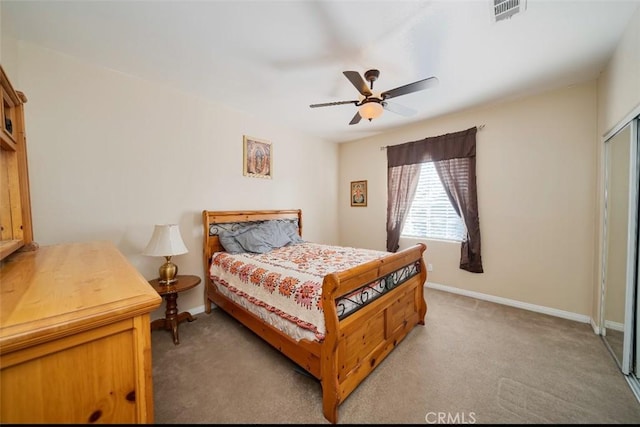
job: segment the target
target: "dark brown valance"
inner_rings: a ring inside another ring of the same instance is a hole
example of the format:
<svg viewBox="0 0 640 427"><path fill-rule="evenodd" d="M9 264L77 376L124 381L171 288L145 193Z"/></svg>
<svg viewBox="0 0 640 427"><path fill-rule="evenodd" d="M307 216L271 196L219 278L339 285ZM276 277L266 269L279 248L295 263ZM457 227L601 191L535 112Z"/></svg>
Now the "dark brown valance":
<svg viewBox="0 0 640 427"><path fill-rule="evenodd" d="M460 158L476 157L476 133L478 128L474 127L463 131L446 134L440 136L430 137L420 140L387 147L388 168L399 166Z"/></svg>

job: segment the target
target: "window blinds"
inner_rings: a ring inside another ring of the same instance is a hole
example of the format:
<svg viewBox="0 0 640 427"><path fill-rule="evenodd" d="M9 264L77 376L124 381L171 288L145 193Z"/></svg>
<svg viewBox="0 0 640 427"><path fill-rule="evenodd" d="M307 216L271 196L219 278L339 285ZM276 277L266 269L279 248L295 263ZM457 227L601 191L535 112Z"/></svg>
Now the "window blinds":
<svg viewBox="0 0 640 427"><path fill-rule="evenodd" d="M414 199L403 228L402 236L462 241L466 234L464 223L456 213L451 204L433 164L433 163L422 163L418 186Z"/></svg>

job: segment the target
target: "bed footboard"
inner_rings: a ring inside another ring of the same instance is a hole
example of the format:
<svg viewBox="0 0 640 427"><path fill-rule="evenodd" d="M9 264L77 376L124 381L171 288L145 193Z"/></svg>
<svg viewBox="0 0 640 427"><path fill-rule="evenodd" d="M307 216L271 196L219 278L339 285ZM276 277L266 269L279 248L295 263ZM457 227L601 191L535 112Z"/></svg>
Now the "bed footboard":
<svg viewBox="0 0 640 427"><path fill-rule="evenodd" d="M416 324L424 324L427 307L423 293L426 276L423 254L427 247L423 244L419 244L379 260L367 263L346 271L325 276L323 287L323 309L325 314L326 334L321 351L321 378L323 394L323 413L331 423L337 423L338 407L407 335ZM371 285L385 292L374 291L372 297L366 300L347 316L341 314L341 299L357 290Z"/></svg>

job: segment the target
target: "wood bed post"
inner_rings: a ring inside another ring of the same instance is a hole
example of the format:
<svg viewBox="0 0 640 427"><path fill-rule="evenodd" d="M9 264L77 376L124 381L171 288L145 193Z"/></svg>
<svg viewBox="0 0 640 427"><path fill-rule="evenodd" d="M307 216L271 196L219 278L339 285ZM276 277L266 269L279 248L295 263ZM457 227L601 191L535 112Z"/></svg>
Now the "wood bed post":
<svg viewBox="0 0 640 427"><path fill-rule="evenodd" d="M338 412L338 408L340 401L338 389L339 385L338 362L337 353L339 337L338 318L335 303L333 296L335 291L338 287L339 281L335 274L328 274L323 281L323 289L322 300L325 319L326 332L321 350L321 382L323 397L323 413L326 419L333 424L337 424Z"/></svg>
<svg viewBox="0 0 640 427"><path fill-rule="evenodd" d="M421 256L420 259L420 278L422 284L421 288L419 292L419 302L418 300L419 308L419 319L418 324L423 325L425 324L425 318L428 307L427 306L426 300L424 297L424 285L426 284L427 276L427 271L426 266L424 260L424 253L428 247L423 243L419 243Z"/></svg>
<svg viewBox="0 0 640 427"><path fill-rule="evenodd" d="M211 255L211 251L209 241L209 219L207 210L203 210L202 215L204 229L203 238L203 257L204 275L203 277L205 282L204 291L204 305L206 314L210 314L212 309L211 302L207 295L207 291L210 280L209 273L209 263Z"/></svg>

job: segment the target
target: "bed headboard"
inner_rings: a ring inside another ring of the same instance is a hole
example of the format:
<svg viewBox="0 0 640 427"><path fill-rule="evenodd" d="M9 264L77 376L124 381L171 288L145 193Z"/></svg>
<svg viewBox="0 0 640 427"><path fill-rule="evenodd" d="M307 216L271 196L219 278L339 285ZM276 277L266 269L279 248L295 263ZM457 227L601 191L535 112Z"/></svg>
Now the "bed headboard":
<svg viewBox="0 0 640 427"><path fill-rule="evenodd" d="M245 225L252 222L259 222L269 220L286 220L297 221L298 233L302 237L302 212L299 208L298 210L279 210L233 211L210 211L204 210L202 214L204 230L203 255L205 271L208 271L209 261L213 253L225 251L218 238L218 233L222 230L231 230Z"/></svg>

